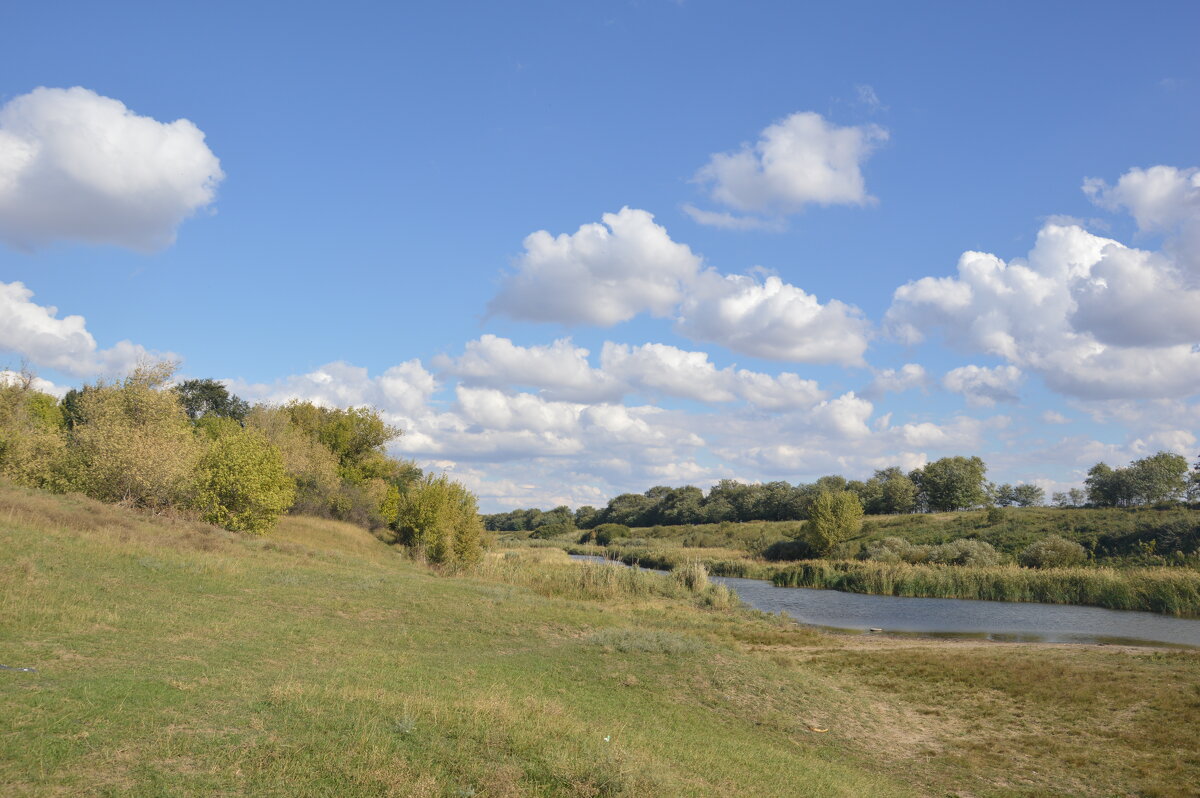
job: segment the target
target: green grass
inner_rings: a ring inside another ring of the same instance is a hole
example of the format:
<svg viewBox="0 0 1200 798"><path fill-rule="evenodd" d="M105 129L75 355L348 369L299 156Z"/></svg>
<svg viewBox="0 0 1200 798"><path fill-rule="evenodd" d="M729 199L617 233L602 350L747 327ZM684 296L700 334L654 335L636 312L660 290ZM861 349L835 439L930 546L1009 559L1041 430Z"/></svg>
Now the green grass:
<svg viewBox="0 0 1200 798"><path fill-rule="evenodd" d="M474 576L437 576L351 526L291 517L267 539L246 538L183 520L149 517L75 497L59 497L0 486L0 664L37 668L36 672L0 671L0 781L4 795L615 796L1186 794L1200 779L1194 741L1200 732L1200 655L1139 649L1065 648L834 636L805 629L712 599L703 584L649 574L629 577L573 565L559 550L533 547L492 555Z"/></svg>

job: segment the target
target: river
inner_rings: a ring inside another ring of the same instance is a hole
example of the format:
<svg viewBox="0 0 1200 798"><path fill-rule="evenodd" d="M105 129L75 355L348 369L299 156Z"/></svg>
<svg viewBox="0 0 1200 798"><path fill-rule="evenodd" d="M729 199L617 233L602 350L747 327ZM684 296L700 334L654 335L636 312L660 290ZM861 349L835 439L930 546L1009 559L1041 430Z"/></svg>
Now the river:
<svg viewBox="0 0 1200 798"><path fill-rule="evenodd" d="M1086 606L932 598L914 598L859 594L808 588L777 587L768 581L729 577L710 577L714 581L734 589L745 604L769 613L784 613L801 623L839 630L864 632L875 630L892 633L1029 642L1051 642L1186 646L1200 648L1200 620L1179 618L1152 613L1114 610ZM602 557L571 555L573 560L604 561Z"/></svg>

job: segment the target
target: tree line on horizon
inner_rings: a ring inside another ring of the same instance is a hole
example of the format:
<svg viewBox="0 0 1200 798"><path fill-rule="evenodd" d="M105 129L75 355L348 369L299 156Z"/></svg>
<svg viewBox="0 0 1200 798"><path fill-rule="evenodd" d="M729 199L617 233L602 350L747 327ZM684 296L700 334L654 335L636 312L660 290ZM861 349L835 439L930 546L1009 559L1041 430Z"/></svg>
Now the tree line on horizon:
<svg viewBox="0 0 1200 798"><path fill-rule="evenodd" d="M1046 504L1045 490L1034 484L996 484L986 480L987 466L980 457L944 457L908 472L896 466L878 470L867 480L849 480L839 475L824 476L811 483L792 484L782 481L750 484L724 478L706 492L697 486L655 486L643 493L625 493L611 499L605 507L582 506L573 511L565 505L548 510L529 508L484 515L485 526L492 531L532 531L548 527L590 529L605 524L644 527L755 521L797 521L810 519L819 496L850 494L867 516L930 512L948 512L984 507L1032 507ZM1090 470L1084 488L1053 494L1052 503L1059 507L1127 507L1185 501L1187 497L1200 498L1200 460L1190 475L1187 458L1171 452L1160 452L1117 469L1100 462Z"/></svg>
<svg viewBox="0 0 1200 798"><path fill-rule="evenodd" d="M386 542L405 545L432 562L463 566L480 559L485 536L473 493L444 475L426 474L415 463L387 456L386 445L402 433L369 407L331 408L296 399L281 405L248 404L212 378L172 382L176 364L163 362L141 365L120 381L92 383L69 391L61 399L37 390L32 372L5 373L0 381L0 477L12 483L61 493L78 492L104 502L195 517L231 530L257 535L267 533L284 513L303 514L351 522L369 529Z"/></svg>

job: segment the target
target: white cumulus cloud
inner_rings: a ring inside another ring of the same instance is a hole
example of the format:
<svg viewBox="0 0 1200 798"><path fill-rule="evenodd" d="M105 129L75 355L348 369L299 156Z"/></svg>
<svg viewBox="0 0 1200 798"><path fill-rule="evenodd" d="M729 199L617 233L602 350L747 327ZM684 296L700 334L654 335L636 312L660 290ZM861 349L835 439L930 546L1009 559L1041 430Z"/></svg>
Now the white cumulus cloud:
<svg viewBox="0 0 1200 798"><path fill-rule="evenodd" d="M750 275L722 275L709 271L695 282L679 310L677 329L692 339L718 343L732 350L754 356L785 361L861 365L871 332L870 324L857 308L835 300L823 304L814 296L772 275L761 281Z"/></svg>
<svg viewBox="0 0 1200 798"><path fill-rule="evenodd" d="M39 88L0 107L0 240L24 250L63 240L118 245L142 251L154 251L172 244L182 221L211 203L223 175L217 158L206 145L204 133L186 118L167 123L134 113L119 101L78 87L67 89Z"/></svg>
<svg viewBox="0 0 1200 798"><path fill-rule="evenodd" d="M603 214L602 223L584 224L576 233L553 236L543 229L528 236L524 241L525 251L515 262L516 272L505 277L496 297L490 302L488 311L526 320L578 324L614 325L645 311L658 316L668 316L681 298L682 285L694 278L702 261L685 245L673 241L662 226L655 223L650 212L626 207L617 213Z"/></svg>
<svg viewBox="0 0 1200 798"><path fill-rule="evenodd" d="M739 150L714 154L696 176L697 181L706 186L713 201L741 212L775 215L796 213L809 204L830 205L838 204L863 205L875 200L867 192L861 166L878 145L888 139L887 131L876 125L838 127L815 112L797 112L764 129L756 143L743 145ZM698 222L720 226L747 227L751 224L725 215L689 211Z"/></svg>
<svg viewBox="0 0 1200 798"><path fill-rule="evenodd" d="M1016 402L1019 398L1017 388L1023 376L1020 370L1014 366L999 366L991 368L972 365L968 365L951 370L943 377L943 386L948 390L963 396L970 407L992 407L998 402Z"/></svg>
<svg viewBox="0 0 1200 798"><path fill-rule="evenodd" d="M115 375L128 371L145 359L175 358L169 353L155 354L127 340L102 350L87 328L84 316L72 315L59 318L57 307L40 305L33 301L34 293L21 282L0 283L0 350L16 353L35 365L77 376Z"/></svg>
<svg viewBox="0 0 1200 798"><path fill-rule="evenodd" d="M505 338L486 333L477 340L468 342L462 355L456 358L441 356L434 358L433 365L444 372L457 377L472 385L499 387L515 385L535 387L546 391L547 397L572 401L601 401L618 399L624 392L626 387L610 376L592 367L588 360L589 350L573 345L569 338L559 339L548 345L520 346Z"/></svg>
<svg viewBox="0 0 1200 798"><path fill-rule="evenodd" d="M632 393L683 398L708 403L746 402L763 410L780 410L811 406L825 397L817 382L789 372L773 375L734 367L718 368L705 352L684 350L667 344L649 343L636 346L606 342L600 354L598 368L590 365L588 349L574 346L569 339L559 339L548 345L520 346L505 338L487 334L466 344L464 353L458 357L438 356L432 363L442 373L459 378L467 387L488 387L508 390L515 386L538 388L538 395L547 400L590 403L617 401Z"/></svg>
<svg viewBox="0 0 1200 798"><path fill-rule="evenodd" d="M1200 312L1200 282L1189 261L1180 257L1197 208L1193 189L1197 171L1157 167L1129 172L1111 189L1094 180L1086 184L1090 195L1106 207L1131 209L1144 229L1168 231L1162 251L1139 250L1091 233L1078 226L1047 223L1027 257L1006 261L989 253L967 252L960 258L956 276L923 278L897 288L883 326L894 337L911 345L940 329L945 339L962 349L998 356L1016 368L1040 374L1051 389L1084 399L1163 398L1188 396L1200 392Z"/></svg>

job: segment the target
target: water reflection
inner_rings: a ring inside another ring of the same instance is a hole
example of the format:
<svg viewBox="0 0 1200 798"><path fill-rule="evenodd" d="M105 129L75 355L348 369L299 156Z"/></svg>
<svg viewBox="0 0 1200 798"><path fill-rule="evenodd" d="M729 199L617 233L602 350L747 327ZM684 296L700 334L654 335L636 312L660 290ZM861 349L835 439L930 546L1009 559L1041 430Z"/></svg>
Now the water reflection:
<svg viewBox="0 0 1200 798"><path fill-rule="evenodd" d="M945 637L963 637L1006 641L1129 644L1150 644L1200 647L1200 620L1178 618L1151 613L1067 605L865 595L828 590L777 587L768 581L728 577L712 577L734 589L746 604L769 613L782 612L802 623L839 630L863 631L880 628L883 632ZM572 559L598 561L604 558L572 554Z"/></svg>

